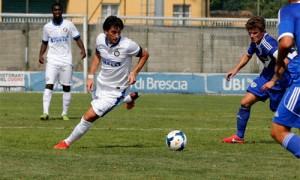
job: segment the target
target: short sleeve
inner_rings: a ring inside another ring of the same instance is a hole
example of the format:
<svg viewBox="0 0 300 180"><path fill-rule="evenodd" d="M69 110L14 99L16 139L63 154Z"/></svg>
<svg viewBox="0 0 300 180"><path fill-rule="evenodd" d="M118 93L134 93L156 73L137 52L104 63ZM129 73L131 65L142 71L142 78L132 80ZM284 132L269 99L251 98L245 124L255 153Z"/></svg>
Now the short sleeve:
<svg viewBox="0 0 300 180"><path fill-rule="evenodd" d="M75 39L81 36L80 35L80 34L75 25L71 22L70 23L70 31L72 35L72 38Z"/></svg>
<svg viewBox="0 0 300 180"><path fill-rule="evenodd" d="M294 31L294 20L292 15L288 8L284 7L285 8L280 9L278 15L278 40L282 38L284 36L288 36L293 37Z"/></svg>
<svg viewBox="0 0 300 180"><path fill-rule="evenodd" d="M140 46L135 42L131 40L129 40L129 42L127 52L129 55L136 56L139 54L140 50Z"/></svg>
<svg viewBox="0 0 300 180"><path fill-rule="evenodd" d="M251 43L248 48L248 52L247 50L248 55L252 56L255 52L256 47L255 43Z"/></svg>
<svg viewBox="0 0 300 180"><path fill-rule="evenodd" d="M48 42L49 37L46 26L44 26L43 29L42 41L44 42Z"/></svg>
<svg viewBox="0 0 300 180"><path fill-rule="evenodd" d="M263 39L262 43L267 54L272 57L277 58L276 54L277 54L278 45L277 41L273 38L272 39L269 35L266 39Z"/></svg>

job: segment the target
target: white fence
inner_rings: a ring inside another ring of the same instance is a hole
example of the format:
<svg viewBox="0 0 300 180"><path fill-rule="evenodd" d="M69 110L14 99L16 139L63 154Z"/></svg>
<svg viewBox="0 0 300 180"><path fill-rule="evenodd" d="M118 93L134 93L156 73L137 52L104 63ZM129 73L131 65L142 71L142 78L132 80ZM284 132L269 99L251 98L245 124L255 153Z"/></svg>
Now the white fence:
<svg viewBox="0 0 300 180"><path fill-rule="evenodd" d="M246 51L249 44L249 39L246 31L244 27L247 19L221 18L185 18L163 17L120 17L124 20L126 28L124 29L123 34L139 43L143 48L147 48L150 53L150 58L143 71L154 72L176 72L199 73L223 73L229 70L232 66L236 64L241 54ZM52 14L0 14L0 49L0 70L5 71L42 71L44 66L40 66L38 62L38 57L42 34L42 26L51 19ZM64 15L64 17L72 20L81 32L86 49L90 52L94 51L95 47L95 40L97 36L102 30L101 24L103 20L99 18L99 23L88 25L86 17L81 15ZM83 65L77 47L73 45L73 59L75 71L83 71L86 77L88 62L86 58ZM272 35L276 36L277 32L276 27L277 23L277 19L266 19L268 32ZM248 66L244 68L242 72L247 73L257 73L260 67L256 61L251 61Z"/></svg>

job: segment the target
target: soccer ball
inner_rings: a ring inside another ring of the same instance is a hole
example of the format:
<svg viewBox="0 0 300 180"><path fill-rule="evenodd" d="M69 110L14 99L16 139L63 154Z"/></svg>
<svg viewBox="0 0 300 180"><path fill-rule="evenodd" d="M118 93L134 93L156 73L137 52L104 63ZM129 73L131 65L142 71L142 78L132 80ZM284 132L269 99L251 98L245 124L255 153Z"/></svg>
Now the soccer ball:
<svg viewBox="0 0 300 180"><path fill-rule="evenodd" d="M185 133L179 130L174 130L172 131L167 135L166 139L166 143L169 149L175 151L182 151L185 147L187 143L187 139Z"/></svg>

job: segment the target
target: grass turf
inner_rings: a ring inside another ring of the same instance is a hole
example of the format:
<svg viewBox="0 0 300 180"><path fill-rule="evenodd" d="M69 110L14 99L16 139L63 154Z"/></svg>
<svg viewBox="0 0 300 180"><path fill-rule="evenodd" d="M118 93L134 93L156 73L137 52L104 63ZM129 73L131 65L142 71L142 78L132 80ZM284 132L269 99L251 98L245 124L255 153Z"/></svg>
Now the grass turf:
<svg viewBox="0 0 300 180"><path fill-rule="evenodd" d="M61 94L54 94L52 100L49 121L40 121L39 117L42 113L42 94L34 93L0 93L0 179L300 179L300 162L271 139L269 132L272 114L268 109L268 103L257 103L253 108L246 135L246 144L225 144L221 143L222 138L235 133L235 115L239 105L240 96L208 96L175 94L153 95L144 94L137 102L136 107L128 112L122 105L116 108L102 119L97 120L87 134L65 151L54 150L53 145L63 138L67 137L78 122L90 103L90 96L86 94L74 94L69 112L70 121L60 121L61 107ZM188 141L186 149L182 152L169 151L165 144L165 135L173 129L181 129L186 133ZM298 130L293 130L298 134Z"/></svg>

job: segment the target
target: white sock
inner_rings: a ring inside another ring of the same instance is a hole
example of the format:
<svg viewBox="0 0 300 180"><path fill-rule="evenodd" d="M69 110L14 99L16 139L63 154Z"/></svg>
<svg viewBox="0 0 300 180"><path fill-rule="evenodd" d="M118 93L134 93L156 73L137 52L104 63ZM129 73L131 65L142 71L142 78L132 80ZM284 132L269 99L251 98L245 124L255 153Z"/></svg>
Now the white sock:
<svg viewBox="0 0 300 180"><path fill-rule="evenodd" d="M69 92L63 92L63 99L62 97L63 101L63 110L62 115L66 115L68 111L69 106L71 101L71 93Z"/></svg>
<svg viewBox="0 0 300 180"><path fill-rule="evenodd" d="M125 98L123 100L124 103L127 103L132 102L132 99L129 93L126 97L125 95Z"/></svg>
<svg viewBox="0 0 300 180"><path fill-rule="evenodd" d="M81 120L73 130L72 132L69 136L69 137L64 140L68 145L72 144L75 141L81 138L89 129L92 125L92 123L88 121L86 121L82 116Z"/></svg>
<svg viewBox="0 0 300 180"><path fill-rule="evenodd" d="M43 96L43 113L49 114L49 108L52 96L52 90L46 88L44 91Z"/></svg>

